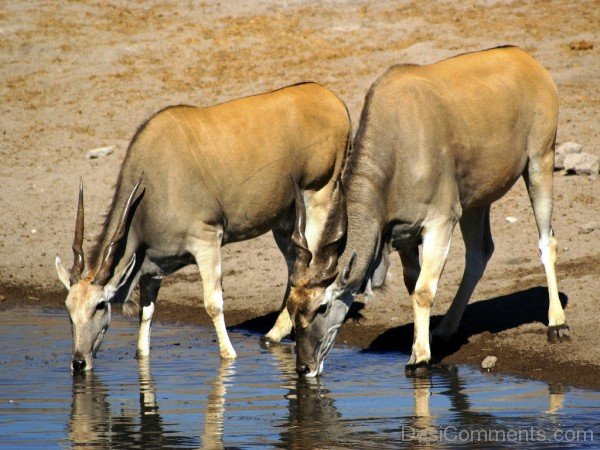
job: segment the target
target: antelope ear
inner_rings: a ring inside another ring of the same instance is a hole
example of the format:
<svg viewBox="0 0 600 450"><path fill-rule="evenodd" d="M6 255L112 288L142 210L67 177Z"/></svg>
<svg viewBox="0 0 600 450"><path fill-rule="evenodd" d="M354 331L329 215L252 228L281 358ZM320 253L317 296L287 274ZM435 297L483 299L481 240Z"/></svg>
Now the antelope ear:
<svg viewBox="0 0 600 450"><path fill-rule="evenodd" d="M70 291L70 274L64 267L59 257L57 256L55 260L55 264L59 279L61 281L68 291Z"/></svg>
<svg viewBox="0 0 600 450"><path fill-rule="evenodd" d="M349 260L340 275L339 280L339 284L341 288L345 288L349 280L352 271L355 266L355 262L357 257L357 253L353 250Z"/></svg>
<svg viewBox="0 0 600 450"><path fill-rule="evenodd" d="M136 261L136 257L135 252L130 261L121 271L114 275L107 285L106 284L104 288L105 296L109 301L114 295L127 281L131 275L135 266Z"/></svg>

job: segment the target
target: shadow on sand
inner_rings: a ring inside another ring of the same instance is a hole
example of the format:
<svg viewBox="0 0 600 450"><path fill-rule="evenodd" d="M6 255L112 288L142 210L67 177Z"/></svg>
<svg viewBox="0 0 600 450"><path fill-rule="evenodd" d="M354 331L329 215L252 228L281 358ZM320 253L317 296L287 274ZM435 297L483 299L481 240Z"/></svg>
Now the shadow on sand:
<svg viewBox="0 0 600 450"><path fill-rule="evenodd" d="M547 326L548 296L547 288L539 286L509 294L469 304L466 308L457 333L449 342L435 340L432 345L434 359L441 359L456 352L466 343L471 336L486 332L494 334L529 323L541 323ZM412 344L414 324L410 323L401 326L389 329L382 333L373 340L366 351L399 351L410 354ZM442 319L444 315L436 315L431 317L431 331L435 328ZM565 293L558 293L563 307L567 306L568 298Z"/></svg>
<svg viewBox="0 0 600 450"><path fill-rule="evenodd" d="M464 313L457 335L449 342L435 341L432 346L434 359L441 359L456 352L465 344L471 336L486 332L494 334L529 323L541 323L547 326L548 296L547 288L539 286L509 294L469 304ZM413 322L396 327L391 328L373 337L365 351L384 352L395 351L410 353L413 339ZM232 328L265 334L274 323L278 312L272 312L240 323ZM362 302L354 302L346 318L346 322L360 322L363 317L361 311L365 306ZM436 315L431 317L431 329L433 330L442 319L444 315ZM564 308L568 302L568 297L563 293L559 293L560 299Z"/></svg>

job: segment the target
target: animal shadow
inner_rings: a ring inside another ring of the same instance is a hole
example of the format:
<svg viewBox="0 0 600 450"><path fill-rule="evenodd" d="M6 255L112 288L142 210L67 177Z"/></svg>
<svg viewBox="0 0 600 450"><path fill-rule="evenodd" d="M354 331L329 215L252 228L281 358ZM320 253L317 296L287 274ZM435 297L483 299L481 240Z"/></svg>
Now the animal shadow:
<svg viewBox="0 0 600 450"><path fill-rule="evenodd" d="M485 332L494 334L529 323L540 323L547 325L547 315L549 298L547 288L540 286L473 303L468 305L462 318L457 334L447 342L434 338L432 349L434 359L441 359L456 352L465 344L471 336ZM414 324L411 323L387 330L374 339L366 351L374 351L379 352L392 351L411 352ZM431 331L442 321L443 315L436 315L431 317ZM568 296L563 293L558 293L564 308L568 302Z"/></svg>
<svg viewBox="0 0 600 450"><path fill-rule="evenodd" d="M272 328L280 312L275 311L249 319L231 327L231 329L238 330L247 331L264 335ZM344 321L345 322L350 320L354 322L360 322L364 317L361 311L365 308L365 304L361 302L356 301L352 303ZM292 329L292 335L288 338L294 340L294 334Z"/></svg>

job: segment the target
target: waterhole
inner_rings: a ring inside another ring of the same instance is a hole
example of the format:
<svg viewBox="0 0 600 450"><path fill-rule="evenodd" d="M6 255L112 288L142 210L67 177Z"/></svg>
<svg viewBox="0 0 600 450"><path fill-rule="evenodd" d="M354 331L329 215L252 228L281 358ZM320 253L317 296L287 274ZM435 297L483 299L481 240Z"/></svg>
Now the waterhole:
<svg viewBox="0 0 600 450"><path fill-rule="evenodd" d="M196 327L158 324L153 327L151 358L139 361L134 358L136 323L115 316L91 374L73 377L69 369L71 339L66 312L25 309L0 313L0 446L4 448L70 448L74 447L131 448L395 448L406 446L453 448L464 446L488 447L575 448L599 446L600 393L487 373L465 366L436 368L428 378L410 379L403 374L407 355L362 353L354 349L335 347L328 357L324 375L319 380L299 380L294 371L294 357L291 343L263 349L259 344L259 335L235 331L229 334L240 358L234 362L220 362L213 330Z"/></svg>

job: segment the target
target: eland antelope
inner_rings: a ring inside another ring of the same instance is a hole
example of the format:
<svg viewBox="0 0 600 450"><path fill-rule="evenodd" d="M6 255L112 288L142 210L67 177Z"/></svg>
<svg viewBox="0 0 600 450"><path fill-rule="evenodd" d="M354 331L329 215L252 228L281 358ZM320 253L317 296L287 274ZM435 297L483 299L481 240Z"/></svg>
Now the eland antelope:
<svg viewBox="0 0 600 450"><path fill-rule="evenodd" d="M553 161L558 112L557 89L548 72L528 54L516 47L501 47L457 56L431 65L399 65L391 67L374 82L367 94L352 152L344 169L343 182L334 194L336 206L330 215L316 252L305 252L302 197L297 196L298 219L295 234L300 253L287 306L295 328L297 352L297 372L313 377L322 371L323 363L354 297L378 271L390 246L399 252L403 267L404 280L413 305L415 332L407 373L426 368L430 358L430 310L448 253L454 226L459 223L466 249L466 263L463 277L453 302L434 334L447 339L456 332L465 307L493 252L489 213L491 204L503 196L521 176L525 179L539 233L539 248L547 279L549 295L548 336L550 341L568 340L569 335L564 312L559 298L555 272L557 245L551 226ZM422 263L419 262L418 245L422 245Z"/></svg>
<svg viewBox="0 0 600 450"><path fill-rule="evenodd" d="M140 326L137 347L138 356L148 356L150 347L150 328L161 278L189 264L196 263L202 277L205 307L215 326L222 359L237 357L225 329L221 280L221 245L253 238L271 230L291 272L295 257L295 246L290 242L294 226L294 189L291 175L303 187L308 212L305 224L308 249L315 249L327 213L335 182L339 175L350 144L351 130L350 118L343 102L329 90L315 83L304 83L210 107L173 106L160 111L141 126L131 141L118 178L113 200L100 235L93 247L84 270L83 232L84 224L83 189L81 185L73 246L74 264L68 272L57 256L56 263L59 279L68 290L66 305L71 322L73 341L72 370L92 370L94 356L110 323L111 302L125 301L124 310L139 311ZM284 302L275 324L265 337L278 342L291 331L292 324ZM140 306L133 303L131 292L139 280Z"/></svg>

